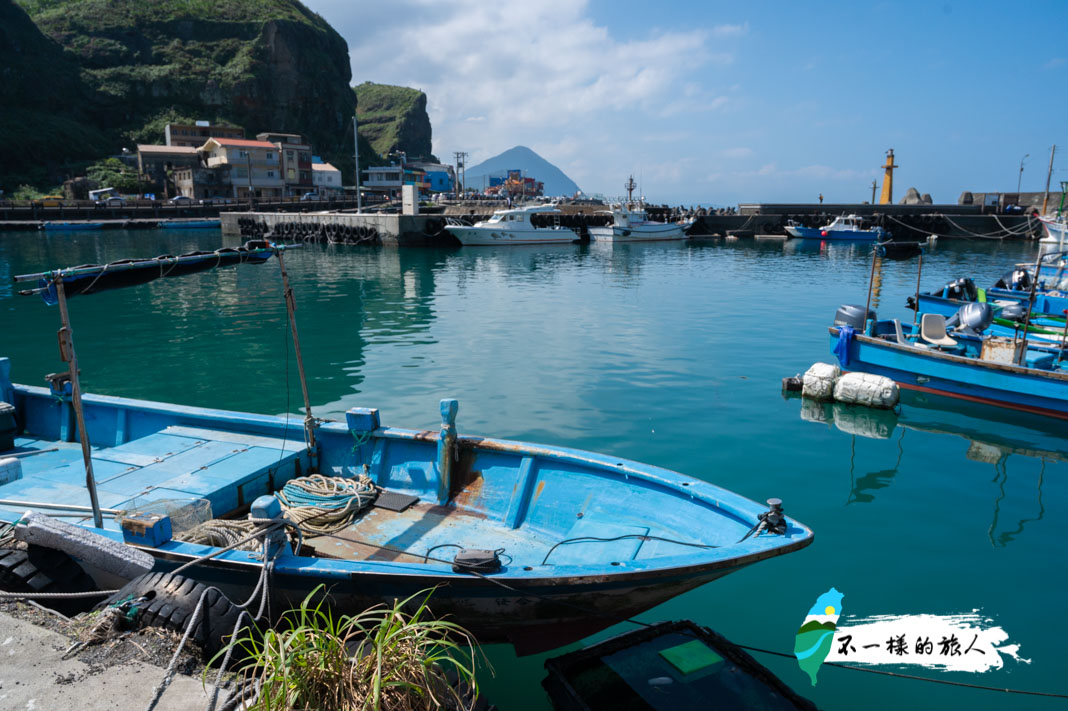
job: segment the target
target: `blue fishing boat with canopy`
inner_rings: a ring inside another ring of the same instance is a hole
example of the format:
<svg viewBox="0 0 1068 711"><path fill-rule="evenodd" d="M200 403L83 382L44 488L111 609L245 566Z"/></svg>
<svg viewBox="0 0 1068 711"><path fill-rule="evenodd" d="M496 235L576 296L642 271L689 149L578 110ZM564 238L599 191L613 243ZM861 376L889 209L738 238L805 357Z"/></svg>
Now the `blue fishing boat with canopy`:
<svg viewBox="0 0 1068 711"><path fill-rule="evenodd" d="M813 531L786 515L778 498L761 505L703 480L607 454L461 433L457 428L458 401L442 399L440 431L385 426L378 408L352 408L342 421L322 420L312 414L282 245L252 241L241 248L62 269L15 277L61 310L60 351L70 371L49 377L45 386L14 384L7 359L0 359L0 399L13 405L18 429L4 457L17 457L20 472L0 482L0 527L37 515L52 515L150 554L157 573L176 570L243 600L264 579L274 610L294 605L322 584L336 613L352 613L434 587L433 610L468 628L482 642L509 641L523 654L563 645L648 609L672 597L757 562L801 549L813 542ZM67 299L216 267L264 263L277 259L304 399L304 420L81 393Z"/></svg>

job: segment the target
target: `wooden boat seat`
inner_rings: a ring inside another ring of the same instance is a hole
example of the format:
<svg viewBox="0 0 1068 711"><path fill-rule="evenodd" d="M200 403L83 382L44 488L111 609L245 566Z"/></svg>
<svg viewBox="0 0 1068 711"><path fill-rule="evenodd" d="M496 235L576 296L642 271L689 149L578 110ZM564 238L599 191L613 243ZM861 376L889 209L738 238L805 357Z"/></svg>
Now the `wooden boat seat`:
<svg viewBox="0 0 1068 711"><path fill-rule="evenodd" d="M958 346L958 342L947 334L944 315L939 314L923 314L921 322L921 338L925 341L937 347L944 348L950 348Z"/></svg>
<svg viewBox="0 0 1068 711"><path fill-rule="evenodd" d="M308 465L304 442L216 430L177 426L171 426L159 432L109 448L94 449L92 457L100 507L119 509L165 499L206 499L211 503L213 515L219 517L249 504L258 496L272 492L285 482L307 470ZM47 467L34 466L34 457L26 458L23 478L0 487L0 499L90 506L90 500L85 484L85 470L79 450L70 449L63 463L51 461ZM104 516L105 527L116 531L119 524L110 516Z"/></svg>

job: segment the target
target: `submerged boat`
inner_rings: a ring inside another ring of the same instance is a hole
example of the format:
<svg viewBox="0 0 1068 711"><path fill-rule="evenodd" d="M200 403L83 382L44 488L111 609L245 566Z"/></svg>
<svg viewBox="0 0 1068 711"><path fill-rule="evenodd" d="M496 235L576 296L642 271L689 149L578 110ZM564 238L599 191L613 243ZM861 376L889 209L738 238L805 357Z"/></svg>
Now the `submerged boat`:
<svg viewBox="0 0 1068 711"><path fill-rule="evenodd" d="M58 222L46 221L41 224L41 229L49 231L79 231L98 230L102 229L103 224L98 222Z"/></svg>
<svg viewBox="0 0 1068 711"><path fill-rule="evenodd" d="M296 604L319 585L326 585L334 611L347 614L435 587L432 610L468 628L482 643L509 641L522 653L540 651L579 639L686 591L757 562L803 548L813 542L812 530L784 515L778 499L762 505L703 481L650 465L570 448L457 434L457 401L442 400L440 432L383 426L378 409L352 408L341 422L313 418L301 367L306 414L303 420L81 393L65 298L146 281L129 272L162 275L170 269L198 270L213 261L209 254L198 254L47 272L15 279L38 282L29 292L59 300L67 340L62 350L72 369L41 387L11 383L9 361L0 358L0 399L14 406L19 427L13 442L22 474L0 482L0 522L15 522L28 511L61 514L109 538L142 548L155 558L155 570L163 573L197 560L187 574L240 600L249 596L268 562L263 553L194 542L175 525L146 543L143 523L132 525L142 511L210 510L211 521L231 522L295 500L291 485L304 486L314 474L358 483L364 488L349 519L330 529L295 514L287 526L294 539L272 546L269 590L276 610ZM283 248L252 245L217 255L232 262L262 263ZM286 308L297 344L290 297ZM283 263L284 292L290 291Z"/></svg>
<svg viewBox="0 0 1068 711"><path fill-rule="evenodd" d="M863 218L858 215L839 216L826 225L816 228L812 228L794 224L789 224L784 228L788 235L797 238L830 240L881 241L886 239L890 236L885 229L879 226L865 228Z"/></svg>
<svg viewBox="0 0 1068 711"><path fill-rule="evenodd" d="M636 207L629 203L620 203L612 206L611 210L598 213L611 215L612 223L605 226L589 227L588 231L591 241L657 241L686 239L685 225L680 223L666 223L649 220L643 205L638 204Z"/></svg>
<svg viewBox="0 0 1068 711"><path fill-rule="evenodd" d="M221 219L193 219L189 220L175 219L164 220L159 223L159 228L164 229L200 229L219 228L221 224Z"/></svg>
<svg viewBox="0 0 1068 711"><path fill-rule="evenodd" d="M490 220L477 222L473 225L462 224L452 217L445 228L465 246L483 246L492 245L568 243L579 241L580 237L573 229L555 224L536 226L531 219L535 216L547 216L546 219L552 221L554 217L562 214L557 208L545 205L536 205L519 208L495 211Z"/></svg>

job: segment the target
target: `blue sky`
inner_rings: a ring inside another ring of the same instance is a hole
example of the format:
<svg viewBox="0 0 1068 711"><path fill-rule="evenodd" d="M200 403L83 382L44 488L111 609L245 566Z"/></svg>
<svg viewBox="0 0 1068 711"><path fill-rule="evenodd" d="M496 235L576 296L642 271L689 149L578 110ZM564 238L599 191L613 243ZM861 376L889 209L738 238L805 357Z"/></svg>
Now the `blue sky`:
<svg viewBox="0 0 1068 711"><path fill-rule="evenodd" d="M349 43L354 84L367 80L415 87L427 92L436 154L444 160L457 150L468 151L470 165L516 145L527 145L563 170L588 192L618 195L628 174L640 177L647 199L658 202L728 205L740 202L815 201L821 191L828 202L867 201L888 147L896 153L895 201L911 186L941 202L955 203L961 191L1015 191L1021 157L1026 154L1022 190L1043 190L1051 145L1061 145L1052 185L1068 179L1068 7L1066 0L1018 2L639 2L613 0L513 2L402 0L376 5L340 0L306 0L307 5L325 17Z"/></svg>

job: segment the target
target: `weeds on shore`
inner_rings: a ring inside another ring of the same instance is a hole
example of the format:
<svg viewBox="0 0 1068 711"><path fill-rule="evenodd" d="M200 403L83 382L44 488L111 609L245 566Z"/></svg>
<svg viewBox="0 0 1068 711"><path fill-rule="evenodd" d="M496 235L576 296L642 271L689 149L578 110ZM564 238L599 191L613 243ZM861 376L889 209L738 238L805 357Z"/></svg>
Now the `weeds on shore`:
<svg viewBox="0 0 1068 711"><path fill-rule="evenodd" d="M326 602L327 596L321 584L295 608L287 612L277 627L238 638L235 642L248 658L236 671L242 676L246 707L250 711L332 710L417 711L436 709L470 709L477 698L477 685L474 674L476 642L466 630L450 621L432 619L427 603L433 591L424 591L390 606L377 606L354 616L335 618ZM403 611L415 606L413 613Z"/></svg>

